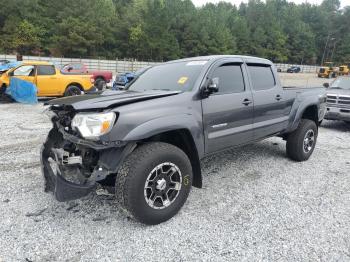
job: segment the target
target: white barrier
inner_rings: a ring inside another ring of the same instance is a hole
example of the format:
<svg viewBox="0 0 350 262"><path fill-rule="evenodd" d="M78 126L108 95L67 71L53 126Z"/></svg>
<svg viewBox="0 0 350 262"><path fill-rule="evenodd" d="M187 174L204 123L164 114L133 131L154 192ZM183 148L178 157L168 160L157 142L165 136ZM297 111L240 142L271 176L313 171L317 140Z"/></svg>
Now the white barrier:
<svg viewBox="0 0 350 262"><path fill-rule="evenodd" d="M116 59L116 60L91 59L62 58L50 57L28 56L23 56L23 61L28 61L32 60L39 61L48 61L60 66L70 63L75 62L80 62L86 64L89 69L94 70L107 70L116 73L133 72L145 67L158 64L154 62L149 62L125 59L121 60ZM17 60L15 55L0 55L0 60L2 59L13 60Z"/></svg>
<svg viewBox="0 0 350 262"><path fill-rule="evenodd" d="M282 72L286 72L288 68L293 67L291 66L296 66L301 68L301 73L316 73L320 67L321 66L313 65L306 65L288 64L282 64L276 63L278 64L275 64L277 68L282 70Z"/></svg>
<svg viewBox="0 0 350 262"><path fill-rule="evenodd" d="M138 61L133 59L112 60L96 59L68 58L64 58L50 57L28 56L23 56L23 61L34 60L45 61L49 61L58 65L64 65L73 62L81 62L87 65L89 69L94 70L107 70L116 73L133 72L137 70L148 66L158 64L155 62ZM301 67L301 72L306 73L316 73L319 67L319 66L306 65L286 64L281 64L277 63L279 64L275 64L277 68L282 70L282 72L286 72L289 67L293 66L297 66ZM0 59L16 60L16 55L4 55L0 54Z"/></svg>

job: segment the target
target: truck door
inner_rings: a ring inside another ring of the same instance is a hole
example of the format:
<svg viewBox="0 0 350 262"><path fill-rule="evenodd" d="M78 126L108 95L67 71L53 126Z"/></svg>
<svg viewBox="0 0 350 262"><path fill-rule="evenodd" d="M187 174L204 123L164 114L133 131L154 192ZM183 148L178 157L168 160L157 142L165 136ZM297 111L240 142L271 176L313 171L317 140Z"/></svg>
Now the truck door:
<svg viewBox="0 0 350 262"><path fill-rule="evenodd" d="M252 88L254 104L254 139L260 139L277 133L283 130L287 125L289 112L290 108L285 103L286 99L283 95L283 88L277 83L271 65L267 64L253 63L248 63L247 66L250 77Z"/></svg>
<svg viewBox="0 0 350 262"><path fill-rule="evenodd" d="M58 81L56 73L56 69L55 66L51 65L38 65L37 68L37 80L38 96L53 96L58 95L59 87Z"/></svg>
<svg viewBox="0 0 350 262"><path fill-rule="evenodd" d="M10 75L23 80L36 84L35 71L35 66L31 65L22 65L13 71Z"/></svg>
<svg viewBox="0 0 350 262"><path fill-rule="evenodd" d="M227 147L231 147L236 145L243 144L253 139L252 131L253 117L253 103L251 90L244 80L247 76L241 59L231 59L229 60L221 61L212 68L208 75L209 79L218 78L219 82L219 89L217 93L213 93L209 97L202 100L204 130L206 143L205 144L207 153L211 153Z"/></svg>

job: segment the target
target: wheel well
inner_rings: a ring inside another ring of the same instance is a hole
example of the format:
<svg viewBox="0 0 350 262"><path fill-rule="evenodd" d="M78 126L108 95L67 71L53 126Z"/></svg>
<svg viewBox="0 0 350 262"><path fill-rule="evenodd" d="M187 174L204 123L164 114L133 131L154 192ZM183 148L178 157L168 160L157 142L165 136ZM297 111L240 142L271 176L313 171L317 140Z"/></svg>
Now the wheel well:
<svg viewBox="0 0 350 262"><path fill-rule="evenodd" d="M319 121L318 114L318 109L316 105L312 105L312 106L307 107L303 113L302 118L303 119L308 119L314 121L318 126Z"/></svg>
<svg viewBox="0 0 350 262"><path fill-rule="evenodd" d="M96 83L98 80L102 80L106 82L106 81L105 77L101 76L96 76L95 81Z"/></svg>
<svg viewBox="0 0 350 262"><path fill-rule="evenodd" d="M179 148L184 151L189 158L192 166L193 174L193 186L198 188L202 188L202 176L201 171L200 162L197 149L191 134L188 129L179 129L175 130L166 132L158 134L150 138L145 140L145 142L154 141L162 142L171 144Z"/></svg>

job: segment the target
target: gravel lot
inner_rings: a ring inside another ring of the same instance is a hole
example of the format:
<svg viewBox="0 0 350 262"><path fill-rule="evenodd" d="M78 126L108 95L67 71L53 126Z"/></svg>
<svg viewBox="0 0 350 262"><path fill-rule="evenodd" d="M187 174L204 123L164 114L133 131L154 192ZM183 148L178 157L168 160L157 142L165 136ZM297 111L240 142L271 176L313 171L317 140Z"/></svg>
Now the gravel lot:
<svg viewBox="0 0 350 262"><path fill-rule="evenodd" d="M325 82L329 83L335 79L320 78L316 78L316 74L309 73L301 74L283 73L279 73L279 76L281 80L283 86L287 86L308 87L318 87L322 86Z"/></svg>
<svg viewBox="0 0 350 262"><path fill-rule="evenodd" d="M93 194L81 200L64 203L56 202L51 195L43 192L43 179L40 172L39 155L40 147L51 125L43 113L42 103L34 106L15 104L0 104L0 130L2 137L0 141L0 211L0 261L187 261L191 260L218 261L275 261L350 261L350 255L350 128L341 122L325 121L320 129L318 144L311 159L303 163L295 163L285 158L285 144L281 139L275 138L233 150L205 159L202 163L204 189L193 189L187 202L178 215L169 221L157 226L144 226L125 217L116 207L114 198L110 196Z"/></svg>

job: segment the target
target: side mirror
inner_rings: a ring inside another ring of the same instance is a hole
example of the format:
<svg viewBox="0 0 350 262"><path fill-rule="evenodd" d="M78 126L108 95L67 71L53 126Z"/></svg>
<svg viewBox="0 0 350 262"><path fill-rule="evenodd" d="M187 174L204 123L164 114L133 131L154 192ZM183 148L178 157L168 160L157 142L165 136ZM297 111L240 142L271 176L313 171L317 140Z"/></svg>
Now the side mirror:
<svg viewBox="0 0 350 262"><path fill-rule="evenodd" d="M14 71L12 71L8 73L8 76L14 76Z"/></svg>
<svg viewBox="0 0 350 262"><path fill-rule="evenodd" d="M329 86L329 83L325 83L322 85L326 88L329 88L330 84Z"/></svg>
<svg viewBox="0 0 350 262"><path fill-rule="evenodd" d="M219 91L219 78L213 78L209 80L208 86L204 89L206 94L207 95L211 95L209 94L215 93Z"/></svg>
<svg viewBox="0 0 350 262"><path fill-rule="evenodd" d="M69 72L73 70L73 67L68 67L67 70Z"/></svg>

